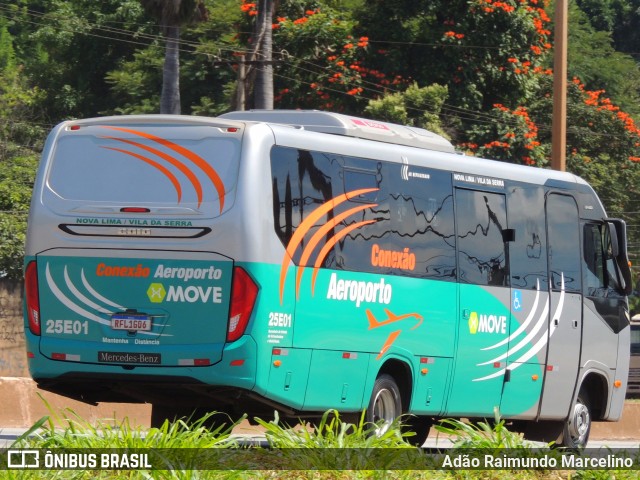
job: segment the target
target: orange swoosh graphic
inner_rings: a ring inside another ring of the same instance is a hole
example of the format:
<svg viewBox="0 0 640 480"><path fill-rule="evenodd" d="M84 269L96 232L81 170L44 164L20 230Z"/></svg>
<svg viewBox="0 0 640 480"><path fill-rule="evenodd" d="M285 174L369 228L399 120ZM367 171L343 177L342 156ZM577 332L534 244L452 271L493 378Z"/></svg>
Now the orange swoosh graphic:
<svg viewBox="0 0 640 480"><path fill-rule="evenodd" d="M335 217L320 228L312 237L303 252L299 262L299 266L303 267L307 265L307 262L313 251L324 235L325 235L340 222L353 214L371 207L377 206L377 204L366 204L361 206L355 207L344 212ZM296 299L298 296L299 288L304 270L303 268L299 268L297 273L296 284Z"/></svg>
<svg viewBox="0 0 640 480"><path fill-rule="evenodd" d="M188 178L192 184L196 192L198 201L198 208L201 206L203 193L201 184L193 172L189 169L180 161L164 152L144 144L132 141L127 139L109 136L105 136L104 138L119 141L134 146L138 147L160 157L174 166Z"/></svg>
<svg viewBox="0 0 640 480"><path fill-rule="evenodd" d="M220 203L220 213L223 210L225 198L224 194L225 192L224 184L217 173L203 158L191 151L175 143L163 138L147 133L133 129L111 126L102 126L102 128L115 130L133 134L156 142L180 154L191 161L204 171L213 184L217 192Z"/></svg>
<svg viewBox="0 0 640 480"><path fill-rule="evenodd" d="M141 160L146 163L151 165L160 171L170 180L177 192L178 202L180 202L181 198L181 186L177 178L165 167L157 162L153 160L136 153L121 149L112 147L101 147L103 148L116 151L132 156Z"/></svg>
<svg viewBox="0 0 640 480"><path fill-rule="evenodd" d="M322 216L329 212L334 207L355 196L378 190L377 188L364 189L356 190L339 195L321 205L310 213L304 221L303 220L292 236L286 248L286 253L283 258L280 277L280 301L282 305L284 290L284 286L289 262L293 257L295 251L306 234Z"/></svg>
<svg viewBox="0 0 640 480"><path fill-rule="evenodd" d="M376 359L379 360L395 341L401 332L401 330L396 330L398 331L391 332L388 337L380 351Z"/></svg>
<svg viewBox="0 0 640 480"><path fill-rule="evenodd" d="M327 241L319 253L314 266L311 285L312 295L314 295L316 277L321 264L328 253L338 241L352 231L365 225L377 222L377 220L368 220L366 221L357 222L346 227Z"/></svg>

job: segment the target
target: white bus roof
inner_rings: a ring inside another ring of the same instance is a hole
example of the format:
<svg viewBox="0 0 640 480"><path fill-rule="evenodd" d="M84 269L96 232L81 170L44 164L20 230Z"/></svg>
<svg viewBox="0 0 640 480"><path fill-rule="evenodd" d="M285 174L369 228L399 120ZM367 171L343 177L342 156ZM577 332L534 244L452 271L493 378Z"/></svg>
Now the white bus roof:
<svg viewBox="0 0 640 480"><path fill-rule="evenodd" d="M312 131L340 135L402 145L443 152L454 153L455 149L451 143L443 137L425 129L360 118L336 113L312 110L251 110L231 112L224 114L219 117L233 120L274 123L297 127Z"/></svg>

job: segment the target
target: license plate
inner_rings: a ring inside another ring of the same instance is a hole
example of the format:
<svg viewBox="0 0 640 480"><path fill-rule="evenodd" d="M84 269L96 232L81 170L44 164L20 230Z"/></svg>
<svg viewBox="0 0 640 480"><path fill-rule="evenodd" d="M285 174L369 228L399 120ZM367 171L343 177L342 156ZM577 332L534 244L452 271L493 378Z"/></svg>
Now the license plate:
<svg viewBox="0 0 640 480"><path fill-rule="evenodd" d="M152 326L152 320L149 316L145 315L121 314L114 314L111 318L111 326L113 330L140 331L150 331Z"/></svg>

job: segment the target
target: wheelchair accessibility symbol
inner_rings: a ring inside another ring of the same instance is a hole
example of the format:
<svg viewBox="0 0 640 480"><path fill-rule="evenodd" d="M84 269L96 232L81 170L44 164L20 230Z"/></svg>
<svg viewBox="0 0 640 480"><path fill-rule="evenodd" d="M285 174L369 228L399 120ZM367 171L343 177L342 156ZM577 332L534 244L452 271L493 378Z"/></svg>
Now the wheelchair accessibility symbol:
<svg viewBox="0 0 640 480"><path fill-rule="evenodd" d="M513 311L518 311L522 310L522 292L518 290L514 290L513 292L512 305Z"/></svg>

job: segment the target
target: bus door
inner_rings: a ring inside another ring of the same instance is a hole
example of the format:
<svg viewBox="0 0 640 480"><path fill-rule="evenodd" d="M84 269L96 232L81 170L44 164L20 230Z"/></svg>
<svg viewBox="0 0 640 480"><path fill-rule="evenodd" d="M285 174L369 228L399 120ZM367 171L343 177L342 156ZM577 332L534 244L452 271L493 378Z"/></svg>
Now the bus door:
<svg viewBox="0 0 640 480"><path fill-rule="evenodd" d="M580 359L582 332L581 260L580 226L576 201L571 196L552 193L547 196L546 205L548 243L549 287L550 304L547 334L548 342L548 351L542 397L540 415L549 419L563 419L567 416L576 384Z"/></svg>
<svg viewBox="0 0 640 480"><path fill-rule="evenodd" d="M509 226L514 232L514 239L509 245L509 267L511 294L511 325L509 339L509 348L500 411L502 416L511 418L534 419L538 417L548 345L549 303L546 224L545 209L546 194L543 186L518 185L509 189L507 200L509 213Z"/></svg>
<svg viewBox="0 0 640 480"><path fill-rule="evenodd" d="M494 408L500 406L506 363L510 322L510 289L508 285L508 252L507 243L509 239L505 198L503 194L456 188L456 229L458 253L459 308L457 349L455 354L453 383L447 409L448 414L476 416L493 416Z"/></svg>

